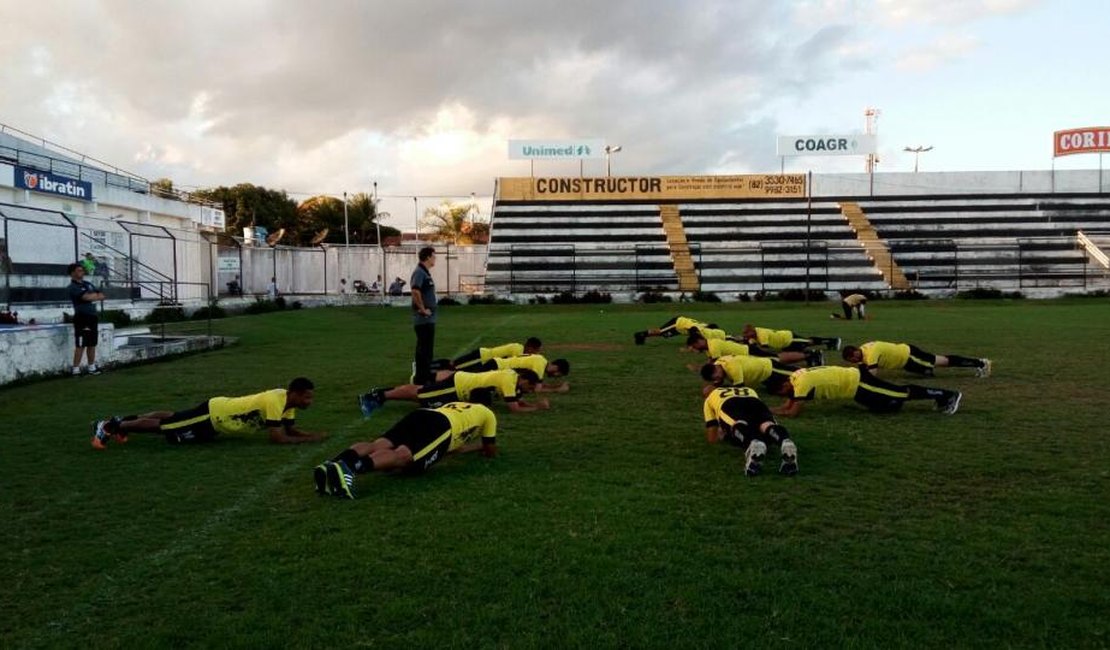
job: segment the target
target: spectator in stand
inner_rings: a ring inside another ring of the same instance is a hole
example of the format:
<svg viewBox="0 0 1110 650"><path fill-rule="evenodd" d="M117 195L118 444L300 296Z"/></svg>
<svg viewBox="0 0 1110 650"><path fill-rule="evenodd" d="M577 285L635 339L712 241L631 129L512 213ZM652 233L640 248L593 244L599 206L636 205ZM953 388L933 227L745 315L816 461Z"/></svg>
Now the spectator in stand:
<svg viewBox="0 0 1110 650"><path fill-rule="evenodd" d="M404 280L399 277L397 277L391 284L388 290L389 296L401 296L403 292L403 288L406 284Z"/></svg>
<svg viewBox="0 0 1110 650"><path fill-rule="evenodd" d="M382 280L382 275L377 275L375 281L370 285L370 289L371 293L377 293L381 291L383 285Z"/></svg>

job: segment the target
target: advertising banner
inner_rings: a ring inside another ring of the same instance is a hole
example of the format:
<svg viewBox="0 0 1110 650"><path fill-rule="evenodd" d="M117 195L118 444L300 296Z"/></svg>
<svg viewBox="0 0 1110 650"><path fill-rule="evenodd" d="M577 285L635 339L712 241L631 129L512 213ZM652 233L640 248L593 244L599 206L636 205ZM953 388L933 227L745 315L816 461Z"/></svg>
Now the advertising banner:
<svg viewBox="0 0 1110 650"><path fill-rule="evenodd" d="M498 201L606 201L668 201L710 199L801 198L806 196L806 178L804 174L779 175L678 176L585 178L573 177L534 178L522 177L498 179Z"/></svg>
<svg viewBox="0 0 1110 650"><path fill-rule="evenodd" d="M875 135L865 134L843 134L841 135L783 135L778 137L777 144L777 155L782 156L819 156L864 155L875 154L877 150L877 139Z"/></svg>
<svg viewBox="0 0 1110 650"><path fill-rule="evenodd" d="M92 183L85 181L77 180L42 171L16 166L14 182L15 187L32 191L88 201L93 200Z"/></svg>
<svg viewBox="0 0 1110 650"><path fill-rule="evenodd" d="M508 154L510 160L572 160L605 158L605 142L600 139L570 139L568 140L510 140L508 144Z"/></svg>
<svg viewBox="0 0 1110 650"><path fill-rule="evenodd" d="M1054 157L1088 153L1110 153L1110 127L1085 127L1054 132Z"/></svg>

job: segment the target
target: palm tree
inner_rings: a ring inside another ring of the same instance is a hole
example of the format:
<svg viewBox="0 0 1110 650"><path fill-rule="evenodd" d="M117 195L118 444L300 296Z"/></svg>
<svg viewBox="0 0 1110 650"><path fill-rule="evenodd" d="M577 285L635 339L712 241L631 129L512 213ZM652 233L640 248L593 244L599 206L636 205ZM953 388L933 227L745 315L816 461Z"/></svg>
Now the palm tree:
<svg viewBox="0 0 1110 650"><path fill-rule="evenodd" d="M449 201L444 201L441 205L426 209L422 223L422 227L426 230L425 235L435 241L450 242L456 244L471 244L481 240L488 234L489 226L486 222L476 221L473 217L477 207L473 204L454 204Z"/></svg>

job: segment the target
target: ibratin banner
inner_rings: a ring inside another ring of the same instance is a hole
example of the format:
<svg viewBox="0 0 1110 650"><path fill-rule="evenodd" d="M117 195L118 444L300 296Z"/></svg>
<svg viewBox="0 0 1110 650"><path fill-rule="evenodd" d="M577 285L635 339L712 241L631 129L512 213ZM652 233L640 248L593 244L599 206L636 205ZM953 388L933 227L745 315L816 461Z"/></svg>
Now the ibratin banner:
<svg viewBox="0 0 1110 650"><path fill-rule="evenodd" d="M500 178L498 185L498 201L667 201L671 200L804 198L806 193L806 178L804 174L779 175L681 176L580 178L576 177L518 177Z"/></svg>

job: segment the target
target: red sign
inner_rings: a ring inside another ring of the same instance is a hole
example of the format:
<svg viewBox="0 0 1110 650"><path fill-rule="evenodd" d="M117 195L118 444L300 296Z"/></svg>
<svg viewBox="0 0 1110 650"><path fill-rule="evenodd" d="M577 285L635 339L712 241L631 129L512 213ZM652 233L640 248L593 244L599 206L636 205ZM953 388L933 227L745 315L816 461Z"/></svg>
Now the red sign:
<svg viewBox="0 0 1110 650"><path fill-rule="evenodd" d="M1110 127L1087 127L1054 132L1054 157L1087 153L1110 153Z"/></svg>

